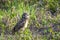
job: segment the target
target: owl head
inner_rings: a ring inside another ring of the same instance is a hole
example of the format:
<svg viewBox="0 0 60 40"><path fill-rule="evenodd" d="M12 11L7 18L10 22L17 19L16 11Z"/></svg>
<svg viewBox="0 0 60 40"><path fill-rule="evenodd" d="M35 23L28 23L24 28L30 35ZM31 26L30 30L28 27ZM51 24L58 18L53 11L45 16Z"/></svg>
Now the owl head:
<svg viewBox="0 0 60 40"><path fill-rule="evenodd" d="M29 18L29 14L27 13L23 13L22 18L28 19Z"/></svg>

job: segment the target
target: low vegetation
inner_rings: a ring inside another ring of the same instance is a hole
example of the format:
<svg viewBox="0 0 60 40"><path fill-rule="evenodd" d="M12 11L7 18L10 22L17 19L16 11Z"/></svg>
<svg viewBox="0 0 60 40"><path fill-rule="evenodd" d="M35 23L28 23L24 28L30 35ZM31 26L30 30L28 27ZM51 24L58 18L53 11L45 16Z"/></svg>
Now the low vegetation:
<svg viewBox="0 0 60 40"><path fill-rule="evenodd" d="M60 33L60 0L47 0L49 1L45 0L38 0L40 1L36 0L37 1L33 0L4 0L6 1L2 0L4 1L0 1L0 40L60 40L60 35L59 37ZM10 33L12 29L16 24L19 20L21 20L23 12L28 12L30 16L29 24L27 28L26 28L24 32L20 31L15 33L14 35L10 34Z"/></svg>

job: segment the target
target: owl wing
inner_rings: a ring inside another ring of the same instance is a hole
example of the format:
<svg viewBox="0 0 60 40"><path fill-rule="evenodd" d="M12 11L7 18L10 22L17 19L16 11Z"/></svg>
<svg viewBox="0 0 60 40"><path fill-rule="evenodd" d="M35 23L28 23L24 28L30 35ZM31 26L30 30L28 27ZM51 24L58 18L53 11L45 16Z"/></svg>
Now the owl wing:
<svg viewBox="0 0 60 40"><path fill-rule="evenodd" d="M24 27L25 21L19 21L15 26L13 29L14 32L15 30L15 32L19 30Z"/></svg>

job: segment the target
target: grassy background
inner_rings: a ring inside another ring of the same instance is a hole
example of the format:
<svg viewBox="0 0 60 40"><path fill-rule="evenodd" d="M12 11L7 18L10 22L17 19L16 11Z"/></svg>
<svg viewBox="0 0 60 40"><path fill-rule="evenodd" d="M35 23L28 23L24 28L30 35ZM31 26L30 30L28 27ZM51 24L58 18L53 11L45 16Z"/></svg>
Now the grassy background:
<svg viewBox="0 0 60 40"><path fill-rule="evenodd" d="M2 1L0 4L1 8L0 6L0 31L1 37L0 35L0 40L60 40L60 35L59 37L60 33L60 0L47 0L49 1L45 0L43 0L37 1L39 0L34 1L36 0L5 0L7 1ZM16 35L9 35L10 32L14 26L22 17L21 17L23 13L24 12L28 12L30 14L30 18L28 28L25 28L27 29L23 32L19 31L21 32L14 34ZM37 29L35 31L34 25ZM36 32L38 29L39 32L38 33ZM30 30L30 27L34 27L32 28ZM42 27L42 31L41 29Z"/></svg>

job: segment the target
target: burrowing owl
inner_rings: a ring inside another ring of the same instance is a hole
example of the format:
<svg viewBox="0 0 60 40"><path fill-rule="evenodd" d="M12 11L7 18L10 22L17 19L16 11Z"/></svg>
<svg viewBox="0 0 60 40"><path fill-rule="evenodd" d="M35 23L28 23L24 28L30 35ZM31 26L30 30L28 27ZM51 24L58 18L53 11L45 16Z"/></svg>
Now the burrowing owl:
<svg viewBox="0 0 60 40"><path fill-rule="evenodd" d="M23 13L22 16L21 20L18 22L17 23L12 30L12 33L14 33L20 30L20 29L25 30L26 26L27 27L29 19L29 14L27 13Z"/></svg>

